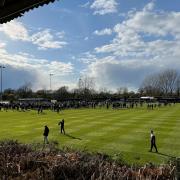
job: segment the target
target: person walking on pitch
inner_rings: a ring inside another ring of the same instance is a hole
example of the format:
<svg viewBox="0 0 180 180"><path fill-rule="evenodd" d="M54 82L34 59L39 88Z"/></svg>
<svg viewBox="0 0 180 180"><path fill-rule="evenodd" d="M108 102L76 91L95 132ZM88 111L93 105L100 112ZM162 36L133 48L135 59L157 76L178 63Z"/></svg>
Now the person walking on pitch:
<svg viewBox="0 0 180 180"><path fill-rule="evenodd" d="M61 133L64 133L65 135L64 123L64 119L61 119L63 120L59 122L58 125L60 125Z"/></svg>
<svg viewBox="0 0 180 180"><path fill-rule="evenodd" d="M156 144L156 138L152 129L150 135L150 139L151 145L150 151L151 153L154 146L155 149L157 154L158 152Z"/></svg>

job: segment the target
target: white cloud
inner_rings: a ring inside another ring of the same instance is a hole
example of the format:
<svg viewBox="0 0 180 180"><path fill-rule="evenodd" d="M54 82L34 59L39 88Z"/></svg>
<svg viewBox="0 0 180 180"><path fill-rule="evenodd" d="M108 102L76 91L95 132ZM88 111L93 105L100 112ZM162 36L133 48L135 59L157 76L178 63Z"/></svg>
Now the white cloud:
<svg viewBox="0 0 180 180"><path fill-rule="evenodd" d="M117 5L118 5L116 1L117 0L93 0L95 1L91 4L90 8L94 10L94 14L104 15L107 14L112 13L116 13L117 11Z"/></svg>
<svg viewBox="0 0 180 180"><path fill-rule="evenodd" d="M180 12L167 12L161 11L159 12L153 11L154 4L152 3L148 3L142 11L138 11L131 14L130 18L126 21L125 20L124 25L128 28L134 29L134 30L138 32L142 32L146 33L150 35L161 36L173 35L175 37L179 37L180 35L180 27L179 29L180 23Z"/></svg>
<svg viewBox="0 0 180 180"><path fill-rule="evenodd" d="M71 74L73 70L73 67L72 63L68 62L66 63L58 61L52 61L48 63L47 62L46 66L48 70L57 75L63 76L64 75Z"/></svg>
<svg viewBox="0 0 180 180"><path fill-rule="evenodd" d="M109 89L116 89L125 86L130 87L133 89L137 89L142 81L146 75L163 70L169 68L176 68L180 73L180 50L180 12L169 12L159 11L155 10L155 4L152 2L148 4L140 11L134 10L127 13L127 19L113 27L112 32L116 35L110 42L102 46L94 48L94 51L87 54L82 58L82 62L87 63L87 68L83 71L96 79L97 84L101 87L106 87ZM97 31L96 34L97 34L101 31ZM103 30L101 33L103 34Z"/></svg>
<svg viewBox="0 0 180 180"><path fill-rule="evenodd" d="M94 34L100 36L107 35L111 35L113 31L111 29L107 28L104 29L99 31L97 30L94 31Z"/></svg>
<svg viewBox="0 0 180 180"><path fill-rule="evenodd" d="M154 2L151 2L147 4L143 9L143 11L147 12L148 11L152 11L153 10L155 6Z"/></svg>
<svg viewBox="0 0 180 180"><path fill-rule="evenodd" d="M124 21L118 23L111 29L95 30L94 35L109 35L113 33L115 36L107 44L97 47L91 52L87 52L83 54L77 59L81 62L85 63L86 68L82 71L95 79L97 86L115 90L119 87L126 86L136 90L146 75L168 68L176 68L180 73L180 27L180 12L157 11L155 8L155 3L151 2L146 5L142 10L133 10L128 12ZM72 84L72 81L68 80L69 75L73 73L74 68L71 63L66 63L57 60L51 61L44 59L38 59L25 53L13 54L9 54L3 49L6 44L0 43L0 59L5 61L1 61L17 69L23 69L30 74L38 74L38 79L34 77L39 84L38 86L42 86L43 82L47 86L49 79L48 74L51 72L64 78L55 79L55 75L53 78L56 83L59 81L65 84ZM28 31L22 31L24 35L17 35L18 38L23 41L29 41L35 44L41 49L52 48L61 48L61 44L57 43L62 41L62 47L66 45L66 41L63 41L64 36L64 32L55 33L50 30L46 29L33 34ZM106 10L106 4L111 1L99 0L95 0L91 7L94 11L94 14L105 14L110 12ZM4 29L0 25L0 30L7 34L11 39L16 40L14 34L10 30ZM115 6L115 13L117 9L117 3ZM61 39L55 40L55 36ZM92 6L97 3L98 6ZM67 82L63 80L67 78Z"/></svg>
<svg viewBox="0 0 180 180"><path fill-rule="evenodd" d="M67 83L68 85L68 82L72 84L69 77L72 76L74 69L73 65L69 62L66 63L59 60L55 60L51 61L47 59L43 59L37 58L26 53L21 52L17 54L12 54L8 53L5 49L0 49L0 54L1 64L5 65L7 67L6 70L7 82L18 82L15 84L20 86L20 83L27 82L32 82L33 88L33 89L48 88L49 88L49 73L53 73L54 75L53 80L54 78L54 84L53 89L58 88L61 84L63 86L62 81ZM66 79L67 81L63 80Z"/></svg>
<svg viewBox="0 0 180 180"><path fill-rule="evenodd" d="M38 46L38 49L44 50L49 49L58 49L63 48L68 43L59 39L63 39L65 34L62 30L62 32L53 33L50 29L45 29L41 31L34 33L30 33L26 27L20 22L16 21L11 21L11 22L1 25L0 26L0 32L2 32L7 35L10 39L15 40L20 40L26 42L30 42L33 44ZM55 40L56 39L58 40Z"/></svg>
<svg viewBox="0 0 180 180"><path fill-rule="evenodd" d="M172 68L172 69L176 68L176 70L180 72L180 65L179 56L175 56L173 57L169 55L164 59L159 58L145 59L123 59L123 60L116 58L112 56L108 56L103 59L103 58L89 64L87 69L83 71L85 74L91 77L96 80L95 81L97 86L97 88L106 87L111 90L115 90L120 87L128 87L130 91L131 90L137 90L140 86L143 80L147 75L162 71L168 68Z"/></svg>
<svg viewBox="0 0 180 180"><path fill-rule="evenodd" d="M6 45L6 43L2 42L0 42L0 49L5 47Z"/></svg>
<svg viewBox="0 0 180 180"><path fill-rule="evenodd" d="M131 14L128 19L118 24L114 28L114 32L116 33L116 37L108 44L104 45L100 47L96 47L95 50L98 53L111 53L115 56L128 57L143 57L145 58L158 55L162 57L170 53L176 53L178 47L179 49L179 42L178 37L180 37L180 28L179 30L180 22L180 18L177 18L180 16L180 12L160 12L152 11L153 7L153 2L145 6L142 11L136 11ZM173 36L170 38L169 40L169 36ZM144 40L147 38L148 36L148 40Z"/></svg>
<svg viewBox="0 0 180 180"><path fill-rule="evenodd" d="M84 39L85 41L89 40L89 37L85 37Z"/></svg>
<svg viewBox="0 0 180 180"><path fill-rule="evenodd" d="M39 49L48 49L48 48L52 49L56 49L61 48L66 45L67 45L67 42L63 41L58 41L54 40L54 38L52 34L51 34L49 29L45 29L47 30L44 30L35 34L34 33L31 37L31 40L33 44L38 45ZM58 36L61 35L62 37L62 34L58 34Z"/></svg>
<svg viewBox="0 0 180 180"><path fill-rule="evenodd" d="M90 3L89 0L87 3L80 5L80 7L85 8L89 7Z"/></svg>
<svg viewBox="0 0 180 180"><path fill-rule="evenodd" d="M15 21L11 21L11 22L4 24L0 25L0 32L3 32L13 40L18 40L27 41L29 40L29 36L28 31L22 23L20 22Z"/></svg>
<svg viewBox="0 0 180 180"><path fill-rule="evenodd" d="M58 38L63 39L65 35L65 32L63 31L59 32L57 32L56 35Z"/></svg>
<svg viewBox="0 0 180 180"><path fill-rule="evenodd" d="M87 64L91 64L93 62L97 61L97 59L96 55L89 52L86 52L82 54L81 57L77 58L79 59L79 62Z"/></svg>

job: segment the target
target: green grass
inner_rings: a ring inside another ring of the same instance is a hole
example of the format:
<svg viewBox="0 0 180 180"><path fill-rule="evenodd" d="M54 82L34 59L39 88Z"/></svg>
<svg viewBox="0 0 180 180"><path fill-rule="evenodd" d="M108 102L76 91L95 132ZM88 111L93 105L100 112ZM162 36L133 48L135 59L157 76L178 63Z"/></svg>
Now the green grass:
<svg viewBox="0 0 180 180"><path fill-rule="evenodd" d="M69 146L76 149L87 150L93 152L99 152L106 153L114 157L118 154L129 163L140 163L150 162L159 163L166 162L169 156L180 156L180 129L179 131L180 123L180 104L173 106L161 107L160 109L148 110L145 108L126 109L122 110L90 109L65 110L59 114L49 111L44 111L44 114L40 115L35 111L22 112L12 111L5 112L3 111L0 112L0 122L1 126L0 135L0 139L16 139L22 142L28 143L37 142L43 142L43 136L42 136L45 124L50 128L49 141L55 140L58 141L60 146ZM150 129L154 129L156 136L158 149L161 154L152 153L148 152L149 149ZM65 120L65 127L66 133L70 136L65 136L59 133L58 123L63 117Z"/></svg>

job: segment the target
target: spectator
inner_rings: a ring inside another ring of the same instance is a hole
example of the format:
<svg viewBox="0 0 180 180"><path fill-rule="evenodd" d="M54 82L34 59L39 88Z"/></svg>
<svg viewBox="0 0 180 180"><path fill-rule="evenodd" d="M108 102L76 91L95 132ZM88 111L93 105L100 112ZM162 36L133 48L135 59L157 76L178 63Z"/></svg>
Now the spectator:
<svg viewBox="0 0 180 180"><path fill-rule="evenodd" d="M45 125L44 134L43 132L44 140L44 145L45 143L49 144L48 137L49 132L49 128L46 126Z"/></svg>

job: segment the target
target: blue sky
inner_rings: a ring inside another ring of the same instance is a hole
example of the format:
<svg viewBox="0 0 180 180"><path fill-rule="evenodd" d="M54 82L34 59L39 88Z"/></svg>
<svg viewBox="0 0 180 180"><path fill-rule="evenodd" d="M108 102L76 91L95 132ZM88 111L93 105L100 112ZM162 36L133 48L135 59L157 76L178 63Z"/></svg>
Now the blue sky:
<svg viewBox="0 0 180 180"><path fill-rule="evenodd" d="M71 89L76 88L78 80L81 76L88 76L94 79L97 90L103 88L111 90L115 90L121 87L128 87L129 90L137 90L143 80L147 75L161 71L165 69L172 68L180 72L180 4L179 0L168 1L160 0L77 0L60 0L53 3L33 10L27 13L22 17L14 20L6 24L0 25L0 64L7 66L3 73L3 89L8 88L17 88L27 83L31 83L33 89L49 89L49 74L53 72L52 83L52 88L55 89L65 85Z"/></svg>

